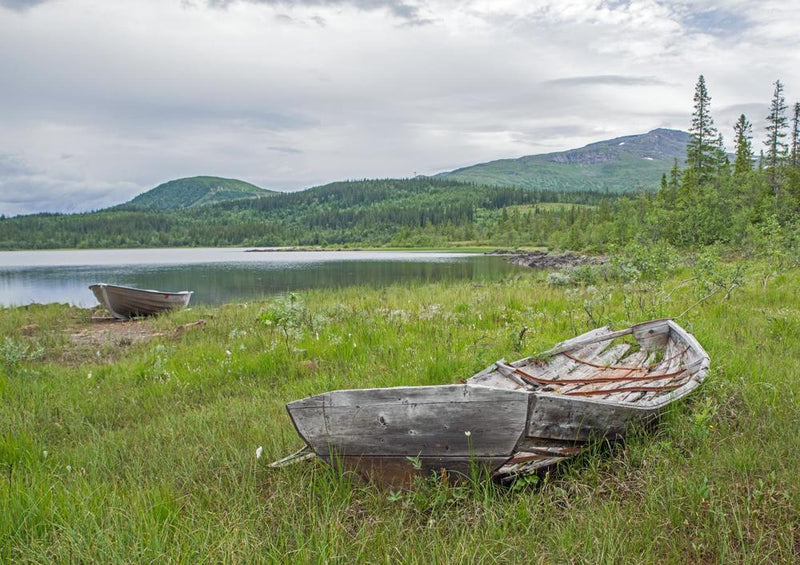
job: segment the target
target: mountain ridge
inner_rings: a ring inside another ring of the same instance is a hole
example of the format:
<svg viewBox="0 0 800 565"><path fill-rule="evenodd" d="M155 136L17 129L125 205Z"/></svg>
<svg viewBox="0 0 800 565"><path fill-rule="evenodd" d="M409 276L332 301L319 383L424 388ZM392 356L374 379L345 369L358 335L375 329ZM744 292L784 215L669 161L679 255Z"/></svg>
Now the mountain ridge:
<svg viewBox="0 0 800 565"><path fill-rule="evenodd" d="M680 130L657 128L646 133L630 135L591 143L581 148L549 153L530 155L517 158L501 159L464 167L434 175L436 177L488 185L562 191L593 191L622 193L640 190L654 190L659 186L661 175L669 170L677 158L680 165L684 163L689 134Z"/></svg>

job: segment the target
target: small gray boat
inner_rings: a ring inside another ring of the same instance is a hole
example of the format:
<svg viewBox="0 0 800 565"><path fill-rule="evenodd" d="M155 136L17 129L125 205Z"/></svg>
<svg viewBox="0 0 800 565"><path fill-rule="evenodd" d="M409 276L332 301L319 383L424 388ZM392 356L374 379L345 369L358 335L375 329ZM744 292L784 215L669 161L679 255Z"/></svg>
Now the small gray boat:
<svg viewBox="0 0 800 565"><path fill-rule="evenodd" d="M690 394L706 377L710 358L694 337L670 319L648 321L617 332L604 327L565 341L543 354L509 363L501 360L461 384L332 391L292 402L286 406L293 424L307 446L297 454L272 464L276 467L313 456L389 486L408 486L415 475L444 472L450 475L469 474L477 468L503 482L537 471L580 453L592 440L621 439L632 425L644 424L658 417L669 403Z"/></svg>
<svg viewBox="0 0 800 565"><path fill-rule="evenodd" d="M138 316L146 316L173 309L187 307L193 291L167 292L155 290L140 289L124 286L99 283L89 287L103 307L111 313L113 317L123 320Z"/></svg>

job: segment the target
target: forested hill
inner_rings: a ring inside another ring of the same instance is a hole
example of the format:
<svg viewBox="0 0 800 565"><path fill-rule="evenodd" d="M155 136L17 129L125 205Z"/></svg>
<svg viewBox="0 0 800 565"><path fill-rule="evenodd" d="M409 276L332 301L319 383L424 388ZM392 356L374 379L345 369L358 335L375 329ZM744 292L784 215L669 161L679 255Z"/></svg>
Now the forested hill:
<svg viewBox="0 0 800 565"><path fill-rule="evenodd" d="M124 208L145 208L150 209L173 210L201 206L230 200L259 197L275 193L240 180L208 176L198 176L168 181L140 195L119 207Z"/></svg>
<svg viewBox="0 0 800 565"><path fill-rule="evenodd" d="M43 214L0 219L0 249L199 246L384 245L409 246L428 246L477 241L511 242L509 236L524 227L526 237L544 241L555 226L542 218L565 208L576 208L576 214L568 217L571 222L603 199L603 195L594 193L559 193L472 185L450 180L421 178L408 180L375 180L335 183L294 193L280 193L266 197L231 201L186 209L170 210L120 207L89 213L67 215ZM555 222L568 221L556 213Z"/></svg>
<svg viewBox="0 0 800 565"><path fill-rule="evenodd" d="M591 191L621 193L633 192L641 189L652 190L658 189L662 174L673 166L675 159L684 164L689 134L682 131L666 129L656 129L644 134L627 136L590 144L582 148L553 153L527 156L516 159L504 159L476 165L437 175L439 177L496 186L512 186L543 190L566 191Z"/></svg>

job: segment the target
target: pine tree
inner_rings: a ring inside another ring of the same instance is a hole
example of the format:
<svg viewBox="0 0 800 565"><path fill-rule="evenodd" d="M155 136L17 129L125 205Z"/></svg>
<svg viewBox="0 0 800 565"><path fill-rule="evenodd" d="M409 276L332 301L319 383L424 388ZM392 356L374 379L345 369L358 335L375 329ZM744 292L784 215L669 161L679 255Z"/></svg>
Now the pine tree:
<svg viewBox="0 0 800 565"><path fill-rule="evenodd" d="M767 148L765 165L768 169L770 183L778 197L780 193L780 168L786 160L788 152L788 145L784 140L787 134L788 121L785 114L787 108L783 94L783 84L777 79L770 109L770 113L767 117L767 137L765 144Z"/></svg>
<svg viewBox="0 0 800 565"><path fill-rule="evenodd" d="M707 90L704 76L700 74L695 90L694 99L694 109L690 131L690 137L687 147L687 163L690 176L702 184L710 180L719 162L718 143L718 134L710 113L710 97Z"/></svg>
<svg viewBox="0 0 800 565"><path fill-rule="evenodd" d="M752 126L743 113L734 126L735 141L734 141L736 149L734 167L734 176L740 176L752 170L754 157L752 147Z"/></svg>
<svg viewBox="0 0 800 565"><path fill-rule="evenodd" d="M791 166L796 169L800 166L800 147L797 146L800 142L800 102L796 102L794 108L792 126L792 136L791 159Z"/></svg>

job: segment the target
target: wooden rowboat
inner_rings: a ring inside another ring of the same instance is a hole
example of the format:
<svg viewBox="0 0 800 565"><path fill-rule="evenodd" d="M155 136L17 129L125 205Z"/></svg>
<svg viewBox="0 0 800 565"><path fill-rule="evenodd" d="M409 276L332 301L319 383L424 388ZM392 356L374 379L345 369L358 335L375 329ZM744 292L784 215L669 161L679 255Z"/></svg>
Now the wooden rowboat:
<svg viewBox="0 0 800 565"><path fill-rule="evenodd" d="M695 338L673 321L664 319L642 323L621 331L600 328L561 343L545 353L510 363L501 360L461 384L332 391L292 402L286 406L292 421L307 446L296 455L272 464L278 467L312 452L321 459L386 485L407 486L415 475L440 472L468 474L477 468L503 481L540 470L581 452L593 439L621 439L632 425L646 423L659 416L668 404L690 393L706 378L710 358Z"/></svg>
<svg viewBox="0 0 800 565"><path fill-rule="evenodd" d="M124 320L132 317L150 315L172 309L187 307L193 291L169 292L134 288L123 286L100 283L89 287L103 307L111 313L115 318Z"/></svg>

